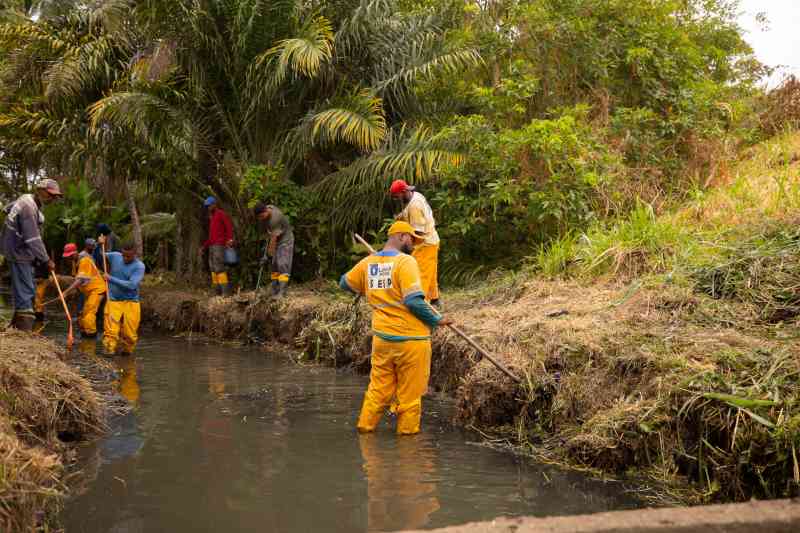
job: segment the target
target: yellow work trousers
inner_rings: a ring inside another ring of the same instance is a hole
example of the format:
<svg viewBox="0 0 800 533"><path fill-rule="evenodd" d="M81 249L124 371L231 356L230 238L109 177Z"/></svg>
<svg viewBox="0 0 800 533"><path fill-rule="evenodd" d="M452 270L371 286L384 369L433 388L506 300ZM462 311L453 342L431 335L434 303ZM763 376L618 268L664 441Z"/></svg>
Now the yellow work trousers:
<svg viewBox="0 0 800 533"><path fill-rule="evenodd" d="M103 344L106 352L110 354L115 353L119 343L124 354L132 354L138 340L138 331L140 320L140 305L138 301L113 301L109 299L106 303L105 312Z"/></svg>
<svg viewBox="0 0 800 533"><path fill-rule="evenodd" d="M45 279L38 282L36 287L34 303L34 309L36 313L44 313L44 305L46 294L51 283L50 279Z"/></svg>
<svg viewBox="0 0 800 533"><path fill-rule="evenodd" d="M88 335L96 335L96 319L99 308L105 295L105 291L92 290L88 292L84 293L84 302L79 321L79 325L82 333Z"/></svg>
<svg viewBox="0 0 800 533"><path fill-rule="evenodd" d="M429 301L439 300L438 273L438 261L439 245L421 245L414 248L412 255L416 260L419 266L423 291L425 292L425 298Z"/></svg>
<svg viewBox="0 0 800 533"><path fill-rule="evenodd" d="M370 432L374 430L395 394L398 400L397 411L397 433L405 435L418 433L420 428L421 408L421 397L426 393L430 374L431 350L430 340L411 340L399 342L389 342L374 335L372 346L370 382L363 403L357 427L360 432Z"/></svg>

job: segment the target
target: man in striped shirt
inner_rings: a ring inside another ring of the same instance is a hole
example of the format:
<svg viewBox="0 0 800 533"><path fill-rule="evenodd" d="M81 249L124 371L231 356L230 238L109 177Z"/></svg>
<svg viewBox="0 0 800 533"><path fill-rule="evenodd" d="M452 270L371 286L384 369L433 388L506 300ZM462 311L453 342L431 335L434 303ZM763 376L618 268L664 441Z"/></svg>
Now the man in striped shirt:
<svg viewBox="0 0 800 533"><path fill-rule="evenodd" d="M40 209L42 205L52 202L62 196L58 183L52 179L43 179L36 186L34 194L24 194L5 208L6 218L0 237L0 251L8 261L11 273L14 313L11 324L15 328L28 331L32 330L35 319L33 301L35 296L34 269L35 264L46 264L52 273L55 264L49 258L42 238L41 229L44 223L44 216Z"/></svg>

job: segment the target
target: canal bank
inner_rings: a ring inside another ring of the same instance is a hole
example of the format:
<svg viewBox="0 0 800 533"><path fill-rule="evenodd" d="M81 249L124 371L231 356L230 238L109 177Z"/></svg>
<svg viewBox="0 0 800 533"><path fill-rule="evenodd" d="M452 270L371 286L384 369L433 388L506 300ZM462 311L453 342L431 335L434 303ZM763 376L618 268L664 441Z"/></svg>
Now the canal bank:
<svg viewBox="0 0 800 533"><path fill-rule="evenodd" d="M658 487L658 500L691 503L746 500L752 497L771 498L796 494L800 478L796 450L800 445L800 417L797 406L800 359L796 342L754 325L739 306L666 283L622 285L538 280L519 275L497 279L481 288L445 295L446 312L501 359L523 382L518 384L498 371L448 330L434 333L431 387L455 399L454 422L483 432L492 444L512 447L541 459L607 475L645 478ZM317 362L369 372L369 310L364 304L336 294L335 290L295 288L287 301L276 303L247 294L232 298L209 298L205 294L151 288L143 299L144 315L160 327L179 332L199 332L217 339L260 342L285 348L296 362Z"/></svg>
<svg viewBox="0 0 800 533"><path fill-rule="evenodd" d="M69 355L53 341L37 335L9 330L0 332L0 531L31 531L41 528L48 530L58 523L57 514L68 494L67 481L75 455L75 446L89 441L104 433L108 409L112 407L112 382L114 375L105 363Z"/></svg>

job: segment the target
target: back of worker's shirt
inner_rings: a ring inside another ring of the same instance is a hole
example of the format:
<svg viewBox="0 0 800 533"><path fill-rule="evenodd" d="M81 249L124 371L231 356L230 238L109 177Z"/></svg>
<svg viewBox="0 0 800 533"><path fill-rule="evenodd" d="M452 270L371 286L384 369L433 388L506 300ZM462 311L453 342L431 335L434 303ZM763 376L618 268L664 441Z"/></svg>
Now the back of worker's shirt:
<svg viewBox="0 0 800 533"><path fill-rule="evenodd" d="M83 293L95 292L105 292L105 283L91 255L85 251L82 251L79 256L77 273L77 277L87 281L79 288Z"/></svg>
<svg viewBox="0 0 800 533"><path fill-rule="evenodd" d="M424 196L417 192L413 192L412 198L408 204L398 216L398 220L402 220L408 222L417 232L425 235L425 245L438 245L440 241L435 225L435 221L432 210Z"/></svg>
<svg viewBox="0 0 800 533"><path fill-rule="evenodd" d="M111 278L108 284L110 293L109 298L113 301L139 301L139 286L143 278L145 270L145 266L140 260L136 259L130 263L125 263L122 254L118 252L111 252L106 254Z"/></svg>
<svg viewBox="0 0 800 533"><path fill-rule="evenodd" d="M374 334L387 340L429 339L431 333L430 328L412 314L404 302L414 297L424 294L421 287L419 268L414 257L395 251L383 251L363 259L345 276L345 280L350 289L356 293L365 294L367 301L373 309L372 326Z"/></svg>
<svg viewBox="0 0 800 533"><path fill-rule="evenodd" d="M268 231L271 233L278 231L282 232L278 241L280 243L293 239L293 229L287 217L280 209L272 205L267 206L271 211L270 218L268 224Z"/></svg>

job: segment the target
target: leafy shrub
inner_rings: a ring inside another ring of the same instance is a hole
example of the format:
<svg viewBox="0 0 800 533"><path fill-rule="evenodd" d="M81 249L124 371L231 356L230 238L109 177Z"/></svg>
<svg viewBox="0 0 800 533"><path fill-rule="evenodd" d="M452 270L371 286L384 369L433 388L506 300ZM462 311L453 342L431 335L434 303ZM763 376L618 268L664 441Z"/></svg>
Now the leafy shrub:
<svg viewBox="0 0 800 533"><path fill-rule="evenodd" d="M449 249L457 249L458 260L464 262L502 263L526 256L538 244L563 234L570 228L586 226L594 217L593 200L596 191L618 162L586 120L586 107L567 109L554 119L533 120L521 129L494 129L485 117L471 116L458 119L443 133L467 156L463 166L445 168L430 197L440 225L442 237Z"/></svg>

